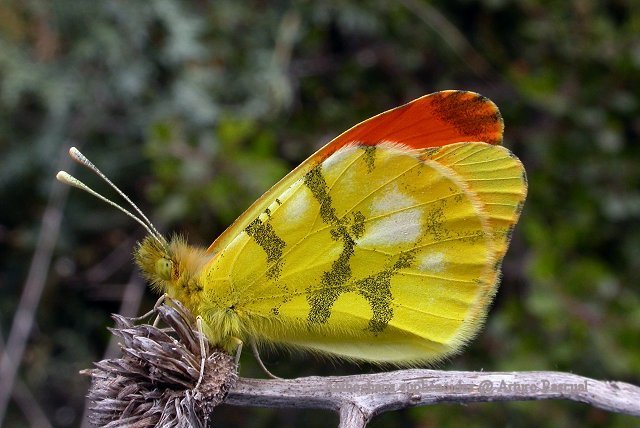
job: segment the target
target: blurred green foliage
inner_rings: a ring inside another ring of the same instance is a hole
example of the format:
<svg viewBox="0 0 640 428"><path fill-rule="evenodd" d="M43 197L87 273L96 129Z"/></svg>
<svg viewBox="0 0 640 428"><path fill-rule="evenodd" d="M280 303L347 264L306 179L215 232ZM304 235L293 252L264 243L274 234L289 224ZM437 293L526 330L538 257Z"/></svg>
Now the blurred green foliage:
<svg viewBox="0 0 640 428"><path fill-rule="evenodd" d="M583 0L540 2L530 0L386 1L272 2L202 1L94 2L29 0L0 2L0 321L6 338L34 248L43 209L59 162L69 145L78 145L166 231L184 231L194 243L206 245L275 181L329 139L358 121L418 96L441 89L468 89L490 97L501 107L506 124L505 142L524 162L530 178L530 195L505 264L503 283L485 329L464 354L441 367L471 370L562 370L602 379L619 379L640 385L640 256L640 37L640 13L634 0ZM19 374L56 427L79 425L88 384L76 373L102 357L107 339L108 313L118 309L122 288L133 268L128 257L106 258L130 250L131 237L140 238L143 232L125 216L79 192L72 192L66 206L63 227L36 322ZM636 420L565 401L432 406L395 412L376 419L370 426L602 426L629 426ZM215 420L220 424L263 426L327 426L325 412L251 409L224 407ZM365 372L373 368L318 362L309 357L272 354L266 357L272 369L284 376ZM108 276L97 282L85 273L108 258ZM26 418L12 404L6 426L24 426ZM251 359L243 359L243 375L260 375Z"/></svg>

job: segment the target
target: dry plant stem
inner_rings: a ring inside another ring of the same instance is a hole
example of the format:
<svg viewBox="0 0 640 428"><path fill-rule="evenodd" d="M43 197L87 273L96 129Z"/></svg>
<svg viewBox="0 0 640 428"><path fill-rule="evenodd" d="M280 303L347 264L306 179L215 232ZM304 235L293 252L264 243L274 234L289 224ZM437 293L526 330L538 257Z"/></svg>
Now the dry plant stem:
<svg viewBox="0 0 640 428"><path fill-rule="evenodd" d="M18 375L15 380L12 395L13 400L20 409L27 420L30 427L37 428L51 428L52 426L43 410L28 387ZM5 344L4 339L0 332L0 351L4 352Z"/></svg>
<svg viewBox="0 0 640 428"><path fill-rule="evenodd" d="M53 426L49 421L47 416L25 383L19 378L17 378L14 383L14 387L12 395L13 399L25 416L28 424L31 428L52 428Z"/></svg>
<svg viewBox="0 0 640 428"><path fill-rule="evenodd" d="M312 377L287 380L262 380L241 378L229 393L225 403L230 405L260 407L320 408L333 410L340 413L340 427L364 427L371 418L384 412L409 407L443 402L458 403L501 401L516 401L562 399L585 403L612 412L640 416L640 387L621 382L600 381L572 374L559 372L468 372L413 369L376 374L338 377Z"/></svg>
<svg viewBox="0 0 640 428"><path fill-rule="evenodd" d="M0 427L3 423L8 404L27 341L33 327L35 315L44 287L53 252L60 228L63 207L66 200L69 188L60 184L52 186L46 208L43 214L34 255L31 262L18 307L15 313L0 366ZM60 169L64 169L70 163L65 153L57 164Z"/></svg>

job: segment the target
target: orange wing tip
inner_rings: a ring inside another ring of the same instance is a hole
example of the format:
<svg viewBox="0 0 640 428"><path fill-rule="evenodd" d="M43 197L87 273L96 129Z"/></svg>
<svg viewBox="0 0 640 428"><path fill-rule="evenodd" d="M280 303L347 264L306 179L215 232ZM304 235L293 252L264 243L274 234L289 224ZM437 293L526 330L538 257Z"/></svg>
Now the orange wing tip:
<svg viewBox="0 0 640 428"><path fill-rule="evenodd" d="M460 142L483 142L494 145L501 144L504 127L502 117L497 106L487 98L476 93L457 90L449 90L426 95L406 104L382 113L358 124L337 137L315 155L322 159L328 156L347 144L356 143L363 145L377 145L383 142L396 142L415 149L420 149L443 146Z"/></svg>

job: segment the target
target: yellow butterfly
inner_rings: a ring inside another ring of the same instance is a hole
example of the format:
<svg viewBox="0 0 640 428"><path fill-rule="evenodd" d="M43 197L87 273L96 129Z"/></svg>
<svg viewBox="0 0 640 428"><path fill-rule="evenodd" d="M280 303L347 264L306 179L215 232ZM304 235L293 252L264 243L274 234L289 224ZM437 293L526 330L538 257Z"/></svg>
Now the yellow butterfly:
<svg viewBox="0 0 640 428"><path fill-rule="evenodd" d="M497 108L489 99L467 91L444 91L425 96L360 123L331 141L271 188L206 249L190 246L180 236L166 240L130 201L141 217L128 213L146 227L150 234L135 248L135 260L155 289L177 299L203 320L203 331L213 344L231 350L238 340L304 349L355 360L406 365L437 361L458 351L481 327L500 278L500 266L526 196L527 185L524 167L512 153L500 146L504 124ZM59 178L77 187L86 187L61 171Z"/></svg>

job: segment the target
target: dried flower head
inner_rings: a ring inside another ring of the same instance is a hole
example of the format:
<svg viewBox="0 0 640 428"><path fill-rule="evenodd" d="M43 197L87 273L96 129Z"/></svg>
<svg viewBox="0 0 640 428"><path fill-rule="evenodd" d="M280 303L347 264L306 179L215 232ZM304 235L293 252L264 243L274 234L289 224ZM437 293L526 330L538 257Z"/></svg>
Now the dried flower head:
<svg viewBox="0 0 640 428"><path fill-rule="evenodd" d="M122 357L115 359L108 359L95 363L96 368L82 371L93 378L88 397L91 402L89 419L92 424L109 427L204 427L208 425L213 409L223 401L227 393L237 380L237 368L233 358L217 349L209 349L209 345L205 338L203 351L194 316L178 302L172 300L157 307L155 311L162 322L169 327L163 329L147 324L134 324L136 320L113 314L116 325L111 331L122 338ZM205 360L201 379L201 369L203 355Z"/></svg>

